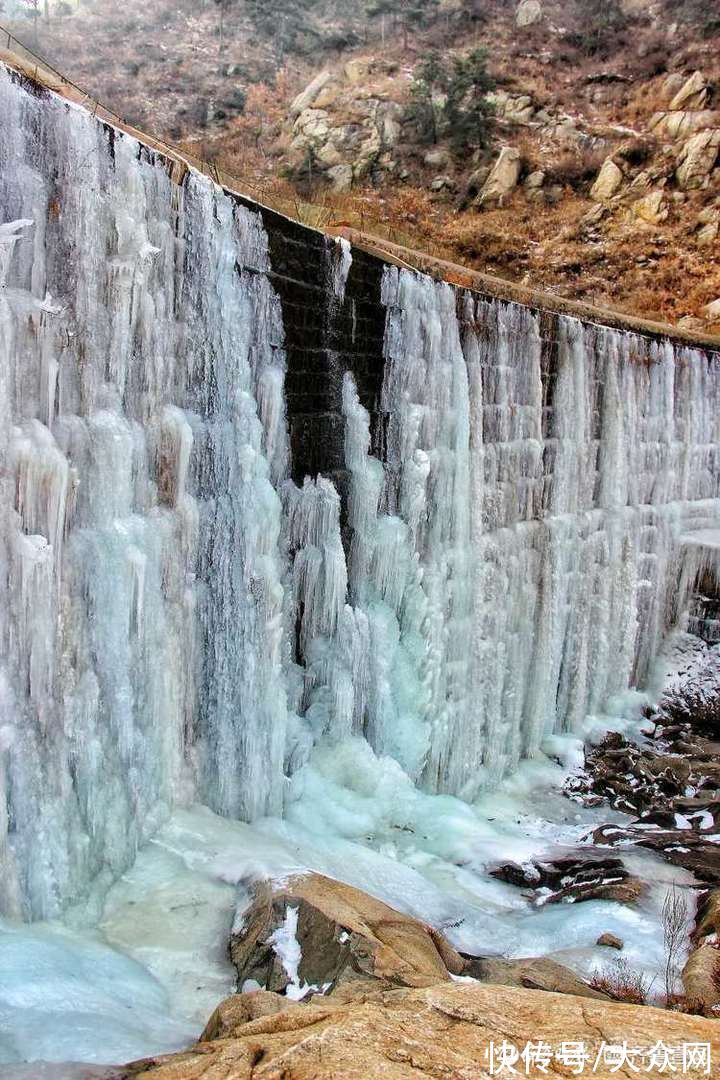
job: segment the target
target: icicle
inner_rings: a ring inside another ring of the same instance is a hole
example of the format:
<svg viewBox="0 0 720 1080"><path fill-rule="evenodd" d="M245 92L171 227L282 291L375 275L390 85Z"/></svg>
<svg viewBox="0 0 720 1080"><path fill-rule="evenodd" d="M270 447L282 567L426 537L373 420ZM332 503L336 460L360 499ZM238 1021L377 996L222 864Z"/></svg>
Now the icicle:
<svg viewBox="0 0 720 1080"><path fill-rule="evenodd" d="M318 759L357 760L344 743L386 756L389 777L470 798L543 748L548 735L577 730L614 695L644 682L670 628L684 624L703 575L719 576L720 361L694 350L477 296L394 266L384 269L385 363L380 398L368 412L366 371L350 372L366 304L353 295L346 321L330 317L331 380L342 377L343 483L321 475L292 484L285 393L284 325L262 216L191 170L178 189L151 152L49 93L36 98L0 69L0 430L0 908L15 915L49 918L71 903L94 902L176 805L196 801L245 820L282 812L289 774ZM344 239L325 247L330 316L344 301L353 253ZM378 413L387 449L382 461L370 452Z"/></svg>

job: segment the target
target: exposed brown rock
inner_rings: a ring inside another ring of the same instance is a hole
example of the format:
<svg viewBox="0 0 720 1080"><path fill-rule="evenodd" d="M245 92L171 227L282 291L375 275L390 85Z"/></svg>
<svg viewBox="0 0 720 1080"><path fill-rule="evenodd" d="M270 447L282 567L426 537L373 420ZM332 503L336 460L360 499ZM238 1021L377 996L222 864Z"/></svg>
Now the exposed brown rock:
<svg viewBox="0 0 720 1080"><path fill-rule="evenodd" d="M674 96L669 106L670 110L693 109L702 109L707 101L708 93L706 81L701 72L695 71L686 81Z"/></svg>
<svg viewBox="0 0 720 1080"><path fill-rule="evenodd" d="M603 1000L609 1000L605 994L592 988L566 967L549 958L543 957L508 959L497 957L480 957L468 959L464 973L481 982L507 986L514 986Z"/></svg>
<svg viewBox="0 0 720 1080"><path fill-rule="evenodd" d="M713 889L704 895L698 906L692 939L692 948L682 973L682 980L685 996L692 1006L706 1015L717 1017L720 1006L720 889Z"/></svg>
<svg viewBox="0 0 720 1080"><path fill-rule="evenodd" d="M709 176L715 165L720 147L720 129L710 129L698 133L690 137L684 145L679 157L676 178L679 186L687 190L698 189L708 182Z"/></svg>
<svg viewBox="0 0 720 1080"><path fill-rule="evenodd" d="M521 171L521 159L519 151L515 147L503 146L486 181L478 200L479 205L494 201L501 201L516 187Z"/></svg>
<svg viewBox="0 0 720 1080"><path fill-rule="evenodd" d="M282 992L288 990L290 979L279 954L270 939L285 923L290 911L297 920L296 939L302 951L298 971L299 986L328 991L357 978L375 978L383 986L426 986L462 972L466 963L439 932L353 887L318 874L294 876L281 884L262 883L254 887L254 898L240 929L232 934L229 951L238 973L239 987L247 980L254 980L268 990Z"/></svg>
<svg viewBox="0 0 720 1080"><path fill-rule="evenodd" d="M621 950L624 948L624 942L619 937L609 932L601 934L597 940L596 945Z"/></svg>
<svg viewBox="0 0 720 1080"><path fill-rule="evenodd" d="M617 193L621 186L623 181L623 175L621 170L609 156L604 162L590 193L592 198L598 201L604 201L610 199Z"/></svg>
<svg viewBox="0 0 720 1080"><path fill-rule="evenodd" d="M718 1015L714 1011L720 1004L720 953L713 944L703 944L692 951L682 971L682 982L686 998L693 1008L700 1010L707 1015Z"/></svg>
<svg viewBox="0 0 720 1080"><path fill-rule="evenodd" d="M710 1044L713 1060L720 1060L720 1029L711 1021L660 1010L507 987L442 983L428 988L387 991L333 1007L332 999L297 1005L229 1028L223 1037L201 1042L187 1052L135 1063L118 1073L116 1078L149 1077L153 1080L282 1080L339 1080L367 1080L372 1077L400 1080L413 1076L465 1080L489 1076L487 1052L505 1040L522 1050L528 1042L546 1041L555 1052L563 1042L582 1041L591 1058L588 1071L600 1053L600 1063L592 1075L602 1080L635 1073L619 1072L602 1061L601 1043L649 1048L660 1040L672 1046L691 1041ZM570 1076L567 1066L551 1060L546 1076Z"/></svg>

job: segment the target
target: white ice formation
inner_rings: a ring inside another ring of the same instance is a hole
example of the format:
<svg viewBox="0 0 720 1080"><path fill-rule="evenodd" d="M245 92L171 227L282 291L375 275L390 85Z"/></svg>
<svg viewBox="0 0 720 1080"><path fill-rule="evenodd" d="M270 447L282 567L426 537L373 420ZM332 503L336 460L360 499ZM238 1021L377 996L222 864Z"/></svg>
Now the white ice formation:
<svg viewBox="0 0 720 1080"><path fill-rule="evenodd" d="M372 419L348 370L337 407L345 422L346 505L328 476L293 483L285 391L285 326L262 214L191 171L178 187L160 156L52 94L36 95L4 68L0 70L0 719L0 912L32 918L51 917L117 878L173 807L203 802L222 815L249 820L282 813L290 778L316 754L356 735L395 761L424 790L473 797L538 750L546 734L575 730L613 694L640 683L693 585L682 564L688 537L720 521L720 358L684 346L559 316L551 340L537 311L460 291L408 270L386 267L377 303L385 322L384 372L379 407L386 449L382 460L370 454ZM353 263L348 246L331 244L327 310L345 304Z"/></svg>

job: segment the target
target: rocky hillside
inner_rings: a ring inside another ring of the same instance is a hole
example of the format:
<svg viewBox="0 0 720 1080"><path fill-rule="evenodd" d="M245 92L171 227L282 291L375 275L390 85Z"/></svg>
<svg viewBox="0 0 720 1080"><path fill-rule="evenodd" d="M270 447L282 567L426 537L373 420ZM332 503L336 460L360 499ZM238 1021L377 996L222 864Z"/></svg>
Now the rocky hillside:
<svg viewBox="0 0 720 1080"><path fill-rule="evenodd" d="M720 334L720 19L703 0L443 0L420 5L407 0L298 0L294 3L227 0L113 4L110 0L87 1L78 8L59 3L48 19L13 23L23 39L125 118L237 174L251 192L297 204L297 213L321 224L347 223L491 273L627 312Z"/></svg>

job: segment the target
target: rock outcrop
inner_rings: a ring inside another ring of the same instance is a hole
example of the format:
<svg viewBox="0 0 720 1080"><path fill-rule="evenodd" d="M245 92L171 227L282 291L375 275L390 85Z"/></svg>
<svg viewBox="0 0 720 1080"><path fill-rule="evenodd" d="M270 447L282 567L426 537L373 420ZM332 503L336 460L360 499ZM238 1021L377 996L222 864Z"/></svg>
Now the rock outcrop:
<svg viewBox="0 0 720 1080"><path fill-rule="evenodd" d="M686 190L699 189L706 184L717 160L720 149L720 129L711 129L699 132L688 139L681 150L676 171L676 179L680 188Z"/></svg>
<svg viewBox="0 0 720 1080"><path fill-rule="evenodd" d="M501 202L517 185L521 170L521 159L519 151L515 147L505 146L501 150L477 200L479 206L492 201Z"/></svg>
<svg viewBox="0 0 720 1080"><path fill-rule="evenodd" d="M609 932L601 934L596 943L599 946L621 950L624 948L624 942L619 937Z"/></svg>
<svg viewBox="0 0 720 1080"><path fill-rule="evenodd" d="M644 883L629 874L621 859L582 852L573 855L551 861L505 864L490 870L491 875L508 883L531 890L535 904L541 906L548 903L573 902L603 899L632 904L644 891Z"/></svg>
<svg viewBox="0 0 720 1080"><path fill-rule="evenodd" d="M435 986L364 994L351 1001L334 1003L331 998L296 1004L264 994L241 995L222 1004L211 1019L201 1041L186 1052L132 1063L117 1074L117 1080L144 1077L155 1080L208 1080L213 1077L241 1080L324 1080L367 1080L372 1077L394 1080L421 1077L467 1080L498 1074L497 1047L505 1044L521 1075L526 1075L522 1055L528 1044L548 1046L542 1073L532 1063L528 1074L563 1078L574 1073L562 1044L582 1043L581 1066L599 1080L634 1074L627 1066L620 1072L609 1048L623 1044L634 1049L637 1071L646 1075L652 1047L660 1042L675 1048L687 1043L708 1044L712 1061L720 1060L720 1031L713 1021L649 1008L616 1004L509 987L440 983ZM698 1066L685 1074L698 1077L706 1071Z"/></svg>
<svg viewBox="0 0 720 1080"><path fill-rule="evenodd" d="M495 118L510 124L520 125L529 123L537 113L531 95L513 95L503 90L496 90L486 96L493 109Z"/></svg>
<svg viewBox="0 0 720 1080"><path fill-rule="evenodd" d="M534 25L541 21L543 17L543 10L541 0L521 0L516 12L515 20L518 27L522 28Z"/></svg>
<svg viewBox="0 0 720 1080"><path fill-rule="evenodd" d="M252 904L236 921L230 944L230 954L238 973L239 988L250 983L297 999L313 993L326 993L357 979L374 979L378 987L407 986L427 986L463 973L466 962L437 931L353 887L318 874L297 875L282 883L263 882L254 886Z"/></svg>
<svg viewBox="0 0 720 1080"><path fill-rule="evenodd" d="M695 71L680 88L671 101L669 106L670 110L690 110L703 109L707 101L709 91L704 77L701 72Z"/></svg>
<svg viewBox="0 0 720 1080"><path fill-rule="evenodd" d="M705 246L709 247L714 244L720 230L720 207L709 207L701 211L697 218L698 228L696 236L697 243L701 246Z"/></svg>
<svg viewBox="0 0 720 1080"><path fill-rule="evenodd" d="M657 225L667 219L669 212L662 190L656 190L651 192L634 202L631 208L631 217L635 220L650 225Z"/></svg>
<svg viewBox="0 0 720 1080"><path fill-rule="evenodd" d="M720 112L713 110L687 111L682 110L670 112L659 112L653 115L649 123L649 128L656 136L673 140L686 139L697 132L707 129L720 126Z"/></svg>
<svg viewBox="0 0 720 1080"><path fill-rule="evenodd" d="M623 173L612 158L607 157L604 162L590 193L592 198L598 201L605 201L615 196L623 183Z"/></svg>
<svg viewBox="0 0 720 1080"><path fill-rule="evenodd" d="M560 963L545 957L508 958L492 956L470 956L457 952L439 931L340 881L311 873L272 883L266 881L253 885L250 905L237 916L230 940L230 954L238 974L238 988L250 992L259 988L270 993L260 1000L276 1012L279 993L291 1001L321 996L347 1000L360 993L402 987L423 987L460 977L501 985L518 986L601 999L605 997ZM613 866L613 881L605 883L604 897L619 898L612 890L633 884L618 859L601 859L594 865ZM559 862L547 872L552 880L566 880L569 862ZM594 888L590 879L579 890ZM596 889L599 874L594 871ZM569 888L564 898L571 899Z"/></svg>
<svg viewBox="0 0 720 1080"><path fill-rule="evenodd" d="M695 1008L710 1016L717 1017L720 1009L720 890L714 889L706 894L700 903L696 915L695 927L692 937L692 948L682 972L683 989L688 1000L692 1002Z"/></svg>
<svg viewBox="0 0 720 1080"><path fill-rule="evenodd" d="M381 92L371 94L362 85L372 71L376 79L382 76L382 65L370 57L349 61L341 72L334 74L323 70L294 100L290 108L292 139L288 153L288 162L291 172L313 174L314 178L324 177L335 191L347 191L354 182L368 176L376 169L392 173L396 167L390 152L400 139L402 106Z"/></svg>
<svg viewBox="0 0 720 1080"><path fill-rule="evenodd" d="M293 119L297 118L307 109L311 107L322 90L332 81L333 77L332 73L328 70L324 70L317 75L292 102L290 106L290 114Z"/></svg>
<svg viewBox="0 0 720 1080"><path fill-rule="evenodd" d="M465 975L484 983L507 986L515 986L600 1000L609 1000L607 995L591 987L563 965L547 957L508 959L501 957L478 957L468 959L465 968Z"/></svg>

